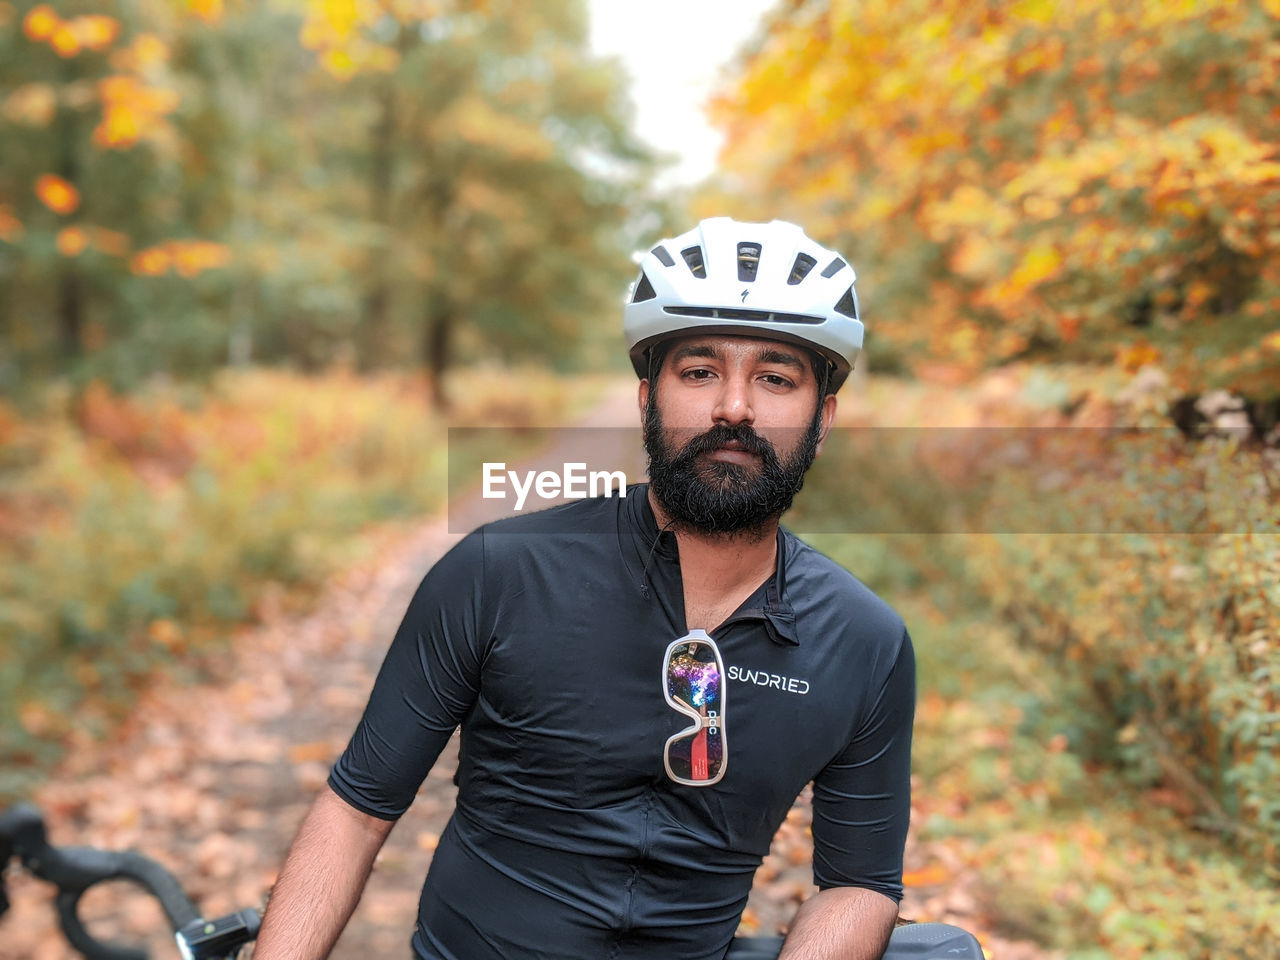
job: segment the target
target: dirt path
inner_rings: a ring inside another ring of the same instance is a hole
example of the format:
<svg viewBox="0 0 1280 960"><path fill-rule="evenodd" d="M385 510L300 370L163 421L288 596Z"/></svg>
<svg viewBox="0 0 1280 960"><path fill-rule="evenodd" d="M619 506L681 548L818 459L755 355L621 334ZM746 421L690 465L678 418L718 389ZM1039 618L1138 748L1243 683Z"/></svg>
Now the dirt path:
<svg viewBox="0 0 1280 960"><path fill-rule="evenodd" d="M140 700L129 724L110 745L75 751L36 799L46 813L53 842L137 849L161 860L177 874L208 916L262 903L299 821L359 717L381 657L421 576L456 539L442 515L387 537L375 560L336 579L313 610L303 617L266 606L261 624L238 635L216 679L196 687L163 683ZM456 736L422 787L415 805L396 827L378 860L365 897L332 956L352 960L406 956L421 881L455 798ZM906 866L922 884L909 889L902 914L917 920L951 920L979 933L991 957L1001 960L1047 960L1048 955L1027 944L1014 944L990 933L984 896L959 853L941 846L922 847L912 837ZM811 893L807 795L796 804L758 875L743 930L771 933L787 921L799 901ZM21 875L10 880L13 905L0 934L0 960L69 960L74 956L57 931L48 887ZM178 956L156 908L144 898L105 893L86 902L86 916L104 915L98 929L150 931L153 958ZM635 421L634 383L610 392L583 426L632 426ZM617 450L616 461L633 477L643 474L636 450ZM635 434L616 431L619 444ZM546 459L563 461L554 450Z"/></svg>

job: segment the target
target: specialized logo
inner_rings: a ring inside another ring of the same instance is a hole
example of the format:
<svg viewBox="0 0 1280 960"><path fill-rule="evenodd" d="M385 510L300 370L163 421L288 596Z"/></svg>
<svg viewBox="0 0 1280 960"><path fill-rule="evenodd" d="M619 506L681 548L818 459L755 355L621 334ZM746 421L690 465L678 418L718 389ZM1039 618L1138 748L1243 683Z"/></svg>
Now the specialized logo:
<svg viewBox="0 0 1280 960"><path fill-rule="evenodd" d="M810 682L805 679L789 677L771 673L767 671L741 667L737 665L729 665L727 672L728 678L762 687L777 689L783 692L801 695L807 694L810 690Z"/></svg>
<svg viewBox="0 0 1280 960"><path fill-rule="evenodd" d="M745 300L750 292L749 289L744 289L741 294L741 302L745 302Z"/></svg>

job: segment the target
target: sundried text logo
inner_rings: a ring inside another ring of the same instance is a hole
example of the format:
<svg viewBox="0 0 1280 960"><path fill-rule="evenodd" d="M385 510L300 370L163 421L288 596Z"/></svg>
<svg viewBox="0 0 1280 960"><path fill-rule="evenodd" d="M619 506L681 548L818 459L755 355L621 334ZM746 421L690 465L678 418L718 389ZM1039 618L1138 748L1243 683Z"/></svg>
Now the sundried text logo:
<svg viewBox="0 0 1280 960"><path fill-rule="evenodd" d="M758 670L740 667L736 665L729 665L728 670L728 679L741 681L763 687L769 687L785 692L803 695L809 693L810 685L806 679L793 678Z"/></svg>

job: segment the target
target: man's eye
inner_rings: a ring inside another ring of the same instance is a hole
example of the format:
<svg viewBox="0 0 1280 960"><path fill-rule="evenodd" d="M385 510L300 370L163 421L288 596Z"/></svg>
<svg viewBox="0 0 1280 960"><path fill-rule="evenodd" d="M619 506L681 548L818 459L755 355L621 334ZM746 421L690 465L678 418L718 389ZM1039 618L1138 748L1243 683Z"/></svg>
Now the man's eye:
<svg viewBox="0 0 1280 960"><path fill-rule="evenodd" d="M790 379L774 374L768 374L762 378L771 385L789 387L794 385Z"/></svg>
<svg viewBox="0 0 1280 960"><path fill-rule="evenodd" d="M706 379L712 376L712 372L705 368L695 368L690 370L685 371L684 376L690 379L701 380Z"/></svg>

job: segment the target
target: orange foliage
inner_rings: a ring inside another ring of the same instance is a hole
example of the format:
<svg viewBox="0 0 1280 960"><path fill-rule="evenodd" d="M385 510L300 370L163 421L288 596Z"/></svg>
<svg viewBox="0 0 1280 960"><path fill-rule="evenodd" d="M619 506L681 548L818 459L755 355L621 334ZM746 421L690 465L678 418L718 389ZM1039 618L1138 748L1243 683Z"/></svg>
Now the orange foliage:
<svg viewBox="0 0 1280 960"><path fill-rule="evenodd" d="M73 212L80 206L80 193L72 183L54 174L44 174L36 179L35 191L38 198L51 210L64 216Z"/></svg>
<svg viewBox="0 0 1280 960"><path fill-rule="evenodd" d="M30 39L34 41L48 41L54 34L62 22L55 11L48 4L39 4L31 9L23 21L23 32Z"/></svg>
<svg viewBox="0 0 1280 960"><path fill-rule="evenodd" d="M137 252L130 260L129 268L133 273L143 276L161 276L172 270L184 278L194 277L208 270L225 266L231 261L231 250L224 245L206 241L188 240L171 240Z"/></svg>
<svg viewBox="0 0 1280 960"><path fill-rule="evenodd" d="M56 247L61 255L68 257L78 256L88 245L88 236L83 228L76 226L61 229L56 238Z"/></svg>
<svg viewBox="0 0 1280 960"><path fill-rule="evenodd" d="M120 23L107 15L95 14L74 17L70 20L63 20L49 4L39 4L28 12L23 22L23 33L31 41L48 43L59 56L66 58L78 55L82 50L101 51L110 46L120 33Z"/></svg>
<svg viewBox="0 0 1280 960"><path fill-rule="evenodd" d="M113 256L123 256L130 246L128 237L119 232L91 225L76 225L64 228L58 232L55 242L56 248L62 256L73 257L78 256L87 249L92 248Z"/></svg>
<svg viewBox="0 0 1280 960"><path fill-rule="evenodd" d="M102 79L97 86L103 106L103 118L92 134L94 143L105 148L123 148L132 146L145 137L153 135L163 127L163 117L177 108L180 98L176 91L149 86L129 75L114 75Z"/></svg>
<svg viewBox="0 0 1280 960"><path fill-rule="evenodd" d="M741 184L746 216L791 215L815 234L846 245L869 282L893 288L894 302L877 301L878 311L901 321L878 331L886 342L951 363L958 343L980 364L1002 362L1034 345L1105 361L1136 337L1128 322L1151 326L1149 346L1168 358L1179 381L1233 382L1257 367L1242 348L1280 288L1280 51L1280 30L1249 4L1228 0L1172 3L1167 0L1018 0L1009 4L963 0L830 0L791 5L771 18L761 41L711 106L727 137L721 163ZM940 284L952 291L955 309L939 310L930 293Z"/></svg>
<svg viewBox="0 0 1280 960"><path fill-rule="evenodd" d="M223 17L225 12L224 5L224 0L187 0L187 5L195 16L207 23L213 24L219 22Z"/></svg>
<svg viewBox="0 0 1280 960"><path fill-rule="evenodd" d="M149 410L127 396L118 395L100 381L92 381L77 402L76 417L81 430L86 437L101 442L136 465L145 461L175 475L180 475L186 471L195 458L195 445L192 440L190 421L176 405L166 405L158 410Z"/></svg>

